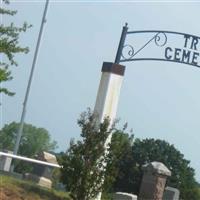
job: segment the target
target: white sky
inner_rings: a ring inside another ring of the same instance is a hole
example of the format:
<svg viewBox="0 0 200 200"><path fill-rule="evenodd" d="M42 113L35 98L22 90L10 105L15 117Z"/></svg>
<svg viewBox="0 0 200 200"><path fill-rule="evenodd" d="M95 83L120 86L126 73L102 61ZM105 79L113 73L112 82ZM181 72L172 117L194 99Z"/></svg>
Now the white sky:
<svg viewBox="0 0 200 200"><path fill-rule="evenodd" d="M79 1L74 2L73 1L50 1L46 23L33 81L27 109L26 122L36 126L46 128L54 139L58 142L59 150L66 150L72 137L79 138L80 131L76 123L80 113L88 107L93 108L101 74L101 68L103 61L113 62L114 60L123 24L128 21L129 30L165 30L182 32L200 36L200 28L199 24L200 14L199 10L200 6L199 2L168 1L118 2L111 1L107 2L97 1L93 2ZM199 137L200 123L199 119L200 113L200 69L187 65L168 62L138 61L126 63L126 72L119 103L118 115L121 119L121 123L128 122L129 126L134 131L135 137L144 138L155 138L164 139L172 144L184 154L186 159L191 160L191 166L196 170L198 182L200 179L200 160L198 150L200 143ZM12 1L9 7L18 10L18 14L14 17L3 19L3 23L14 20L15 24L21 24L26 21L34 26L21 37L21 43L30 47L30 53L26 55L20 55L16 56L19 66L11 68L15 79L4 85L17 94L13 97L2 96L2 113L1 126L12 121L19 121L22 109L22 104L35 48L45 1L26 1ZM174 38L174 46L176 46L176 38ZM143 37L148 40L148 35Z"/></svg>

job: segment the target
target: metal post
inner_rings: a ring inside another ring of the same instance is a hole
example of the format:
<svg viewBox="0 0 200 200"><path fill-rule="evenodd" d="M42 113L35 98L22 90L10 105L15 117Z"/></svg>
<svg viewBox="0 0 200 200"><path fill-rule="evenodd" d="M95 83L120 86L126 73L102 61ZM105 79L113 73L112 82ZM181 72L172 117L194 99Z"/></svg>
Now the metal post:
<svg viewBox="0 0 200 200"><path fill-rule="evenodd" d="M115 63L118 64L120 63L120 59L121 57L124 44L126 37L126 36L128 29L128 23L125 23L125 26L123 28L119 44L115 60Z"/></svg>
<svg viewBox="0 0 200 200"><path fill-rule="evenodd" d="M16 143L15 145L13 154L16 155L17 155L21 138L23 130L24 122L26 111L26 107L30 90L32 79L36 63L37 59L38 52L42 35L44 24L46 21L46 15L49 2L49 0L46 0L46 2L44 10L42 19L39 33L36 47L33 60L32 66L31 70L27 87L25 97L23 104L23 108L21 117L20 124L17 135Z"/></svg>

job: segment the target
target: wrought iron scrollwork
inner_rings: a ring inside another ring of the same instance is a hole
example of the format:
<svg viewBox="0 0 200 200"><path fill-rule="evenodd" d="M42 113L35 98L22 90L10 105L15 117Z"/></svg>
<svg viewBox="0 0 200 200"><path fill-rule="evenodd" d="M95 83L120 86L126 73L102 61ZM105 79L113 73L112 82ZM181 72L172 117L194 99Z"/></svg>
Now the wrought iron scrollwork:
<svg viewBox="0 0 200 200"><path fill-rule="evenodd" d="M134 48L130 45L126 45L123 47L122 56L124 59L131 59L134 55ZM125 54L127 55L124 55Z"/></svg>
<svg viewBox="0 0 200 200"><path fill-rule="evenodd" d="M167 37L165 33L166 32L159 32L157 33L148 41L140 48L135 52L134 49L135 48L131 45L127 44L123 46L122 55L121 55L124 60L127 60L131 59L143 49L150 43L154 40L154 41L156 45L157 46L162 47L166 45L167 41Z"/></svg>
<svg viewBox="0 0 200 200"><path fill-rule="evenodd" d="M171 62L182 63L198 67L200 68L200 58L198 53L193 51L194 55L190 54L191 50L190 46L186 47L185 48L187 42L187 38L192 38L193 50L196 50L196 44L200 41L200 37L198 36L174 31L156 30L128 31L128 28L127 23L123 28L118 50L117 55L116 63L131 61L167 61ZM138 47L132 44L125 43L126 36L132 34L151 34L149 40L148 40ZM168 40L170 35L178 35L182 37L184 44L181 49L172 47L170 47L171 40L169 43ZM147 55L139 56L135 56L138 54L145 48L149 45L149 46L150 47L155 46L160 48L162 55L163 56L159 57L155 56L151 57L154 52L150 52L152 50L149 48L149 51L145 52ZM169 47L165 48L165 45ZM190 48L190 49L184 49L186 48ZM180 50L182 52L179 54Z"/></svg>
<svg viewBox="0 0 200 200"><path fill-rule="evenodd" d="M163 45L164 47L167 42L167 37L165 33L164 32L161 32L157 33L154 37L156 38L154 40L156 45L162 47Z"/></svg>

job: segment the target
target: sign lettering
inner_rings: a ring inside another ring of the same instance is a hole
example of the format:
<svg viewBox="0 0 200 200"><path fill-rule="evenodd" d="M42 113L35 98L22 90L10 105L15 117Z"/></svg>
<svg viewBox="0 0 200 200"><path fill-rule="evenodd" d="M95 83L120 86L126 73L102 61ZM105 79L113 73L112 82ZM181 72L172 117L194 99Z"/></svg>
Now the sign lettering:
<svg viewBox="0 0 200 200"><path fill-rule="evenodd" d="M194 36L186 35L187 34L183 35L183 40L184 38L183 44L183 48L176 48L166 47L165 50L165 56L166 60L173 60L177 62L181 62L183 63L195 65L199 66L200 64L200 52L199 54L200 49L198 46L198 45L200 42L199 38L198 38Z"/></svg>
<svg viewBox="0 0 200 200"><path fill-rule="evenodd" d="M183 33L178 32L166 31L158 31L154 30L154 31L149 30L145 31L128 31L127 23L123 28L122 35L122 42L121 40L118 51L122 53L117 53L116 60L118 62L136 61L143 60L164 61L168 61L182 63L200 67L200 37ZM136 36L137 34L136 41L129 43L125 43L127 35L132 35ZM139 45L137 44L143 40L143 42ZM145 33L148 36L144 37ZM141 38L137 37L141 35Z"/></svg>

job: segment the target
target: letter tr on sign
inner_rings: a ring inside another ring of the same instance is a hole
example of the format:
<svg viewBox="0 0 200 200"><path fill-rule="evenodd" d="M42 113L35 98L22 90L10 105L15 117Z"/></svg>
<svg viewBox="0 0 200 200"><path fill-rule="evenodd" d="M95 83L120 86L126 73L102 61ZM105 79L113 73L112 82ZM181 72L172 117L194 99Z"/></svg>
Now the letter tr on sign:
<svg viewBox="0 0 200 200"><path fill-rule="evenodd" d="M122 39L121 44L121 49L117 51L119 52L118 59L116 56L116 63L124 62L129 61L147 60L160 61L166 61L182 63L188 64L193 66L200 67L200 37L183 33L178 32L166 31L155 30L133 31L128 31L127 23L123 28L121 39ZM178 37L173 37L176 35ZM126 44L125 42L126 39ZM128 45L127 43L128 40Z"/></svg>

